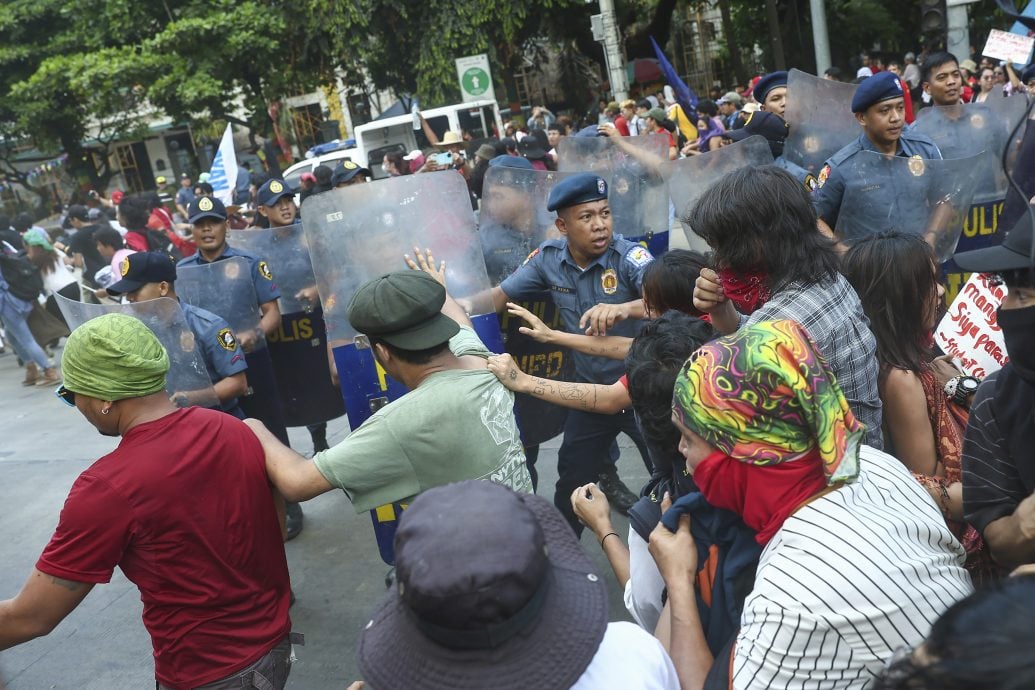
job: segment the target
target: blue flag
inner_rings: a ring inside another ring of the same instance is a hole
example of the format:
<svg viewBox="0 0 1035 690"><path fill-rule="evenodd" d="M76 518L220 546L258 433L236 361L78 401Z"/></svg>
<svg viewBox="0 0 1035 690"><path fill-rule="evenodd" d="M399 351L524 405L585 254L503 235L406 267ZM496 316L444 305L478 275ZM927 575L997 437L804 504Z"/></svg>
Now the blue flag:
<svg viewBox="0 0 1035 690"><path fill-rule="evenodd" d="M680 79L673 66L667 59L655 39L651 36L651 42L661 69L668 83L673 89L677 103L681 106L688 118L693 118L699 99L695 92Z"/></svg>

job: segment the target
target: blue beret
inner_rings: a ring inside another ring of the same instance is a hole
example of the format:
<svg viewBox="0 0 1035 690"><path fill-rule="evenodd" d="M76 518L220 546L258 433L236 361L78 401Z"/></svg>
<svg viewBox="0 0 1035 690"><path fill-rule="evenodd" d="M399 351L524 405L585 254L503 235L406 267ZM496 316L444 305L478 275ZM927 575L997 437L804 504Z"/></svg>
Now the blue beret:
<svg viewBox="0 0 1035 690"><path fill-rule="evenodd" d="M590 202L606 199L608 195L607 184L603 178L591 173L579 173L563 179L552 188L548 201L547 210L552 211Z"/></svg>
<svg viewBox="0 0 1035 690"><path fill-rule="evenodd" d="M532 170L533 168L531 162L522 156L504 155L491 158L488 163L489 167L502 167Z"/></svg>
<svg viewBox="0 0 1035 690"><path fill-rule="evenodd" d="M788 80L788 71L777 71L765 75L758 81L754 87L752 92L756 102L760 104L764 104L766 97L771 90L778 87L786 87Z"/></svg>
<svg viewBox="0 0 1035 690"><path fill-rule="evenodd" d="M851 105L853 113L865 112L872 105L890 99L904 97L904 92L898 76L891 72L883 71L871 77L865 78L858 87L853 97Z"/></svg>

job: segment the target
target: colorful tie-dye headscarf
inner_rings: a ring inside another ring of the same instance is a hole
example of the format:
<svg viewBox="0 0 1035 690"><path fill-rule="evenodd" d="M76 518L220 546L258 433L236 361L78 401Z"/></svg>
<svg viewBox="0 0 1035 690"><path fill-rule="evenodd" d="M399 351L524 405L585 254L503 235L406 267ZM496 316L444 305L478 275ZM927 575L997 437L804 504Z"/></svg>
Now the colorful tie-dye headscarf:
<svg viewBox="0 0 1035 690"><path fill-rule="evenodd" d="M854 480L858 473L858 455L864 428L854 417L824 358L820 354L804 329L796 322L784 320L756 324L703 346L684 366L675 382L673 408L680 421L710 444L735 459L749 464L768 465L797 459L817 449L829 483Z"/></svg>

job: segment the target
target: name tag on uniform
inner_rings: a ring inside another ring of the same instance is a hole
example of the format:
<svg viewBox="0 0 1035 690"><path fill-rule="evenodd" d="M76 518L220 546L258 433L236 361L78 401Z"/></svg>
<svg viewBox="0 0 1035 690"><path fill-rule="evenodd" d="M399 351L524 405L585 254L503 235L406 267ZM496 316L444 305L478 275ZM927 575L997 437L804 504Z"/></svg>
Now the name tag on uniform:
<svg viewBox="0 0 1035 690"><path fill-rule="evenodd" d="M554 292L557 292L567 294L571 294L575 291L568 287L557 286L552 284L549 289Z"/></svg>

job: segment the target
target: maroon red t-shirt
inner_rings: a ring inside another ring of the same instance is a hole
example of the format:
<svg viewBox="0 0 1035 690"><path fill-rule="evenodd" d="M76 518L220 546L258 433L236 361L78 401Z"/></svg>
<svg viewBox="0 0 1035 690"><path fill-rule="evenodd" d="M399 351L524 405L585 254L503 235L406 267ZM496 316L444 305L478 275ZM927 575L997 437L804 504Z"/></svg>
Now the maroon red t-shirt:
<svg viewBox="0 0 1035 690"><path fill-rule="evenodd" d="M157 680L172 687L195 687L226 677L259 659L290 631L288 568L261 445L245 424L232 416L203 408L187 408L129 430L116 450L98 460L77 478L65 503L56 532L35 567L42 572L68 580L93 583L108 583L116 565L139 587L144 606L142 619L152 638Z"/></svg>

